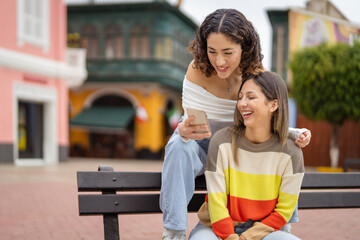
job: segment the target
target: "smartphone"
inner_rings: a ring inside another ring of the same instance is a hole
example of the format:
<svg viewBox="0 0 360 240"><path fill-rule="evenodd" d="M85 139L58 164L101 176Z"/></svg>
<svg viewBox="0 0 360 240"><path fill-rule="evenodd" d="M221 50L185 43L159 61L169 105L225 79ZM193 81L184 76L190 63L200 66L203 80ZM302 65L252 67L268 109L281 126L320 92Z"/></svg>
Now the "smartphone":
<svg viewBox="0 0 360 240"><path fill-rule="evenodd" d="M192 125L199 125L206 124L208 128L208 130L211 134L210 127L206 113L204 111L190 108L187 108L186 111L188 116L193 116L196 118L191 122L189 123ZM195 132L197 133L205 133L208 131L204 129L205 130L201 130Z"/></svg>

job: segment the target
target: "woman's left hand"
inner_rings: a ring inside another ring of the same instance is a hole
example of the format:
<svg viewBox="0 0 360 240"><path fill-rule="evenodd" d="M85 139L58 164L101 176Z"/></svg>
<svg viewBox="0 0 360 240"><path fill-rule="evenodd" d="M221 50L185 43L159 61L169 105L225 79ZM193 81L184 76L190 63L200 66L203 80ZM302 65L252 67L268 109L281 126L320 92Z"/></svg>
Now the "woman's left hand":
<svg viewBox="0 0 360 240"><path fill-rule="evenodd" d="M311 137L311 133L308 129L308 131L306 131L300 134L298 138L297 138L295 142L298 147L303 148L309 144L310 142Z"/></svg>

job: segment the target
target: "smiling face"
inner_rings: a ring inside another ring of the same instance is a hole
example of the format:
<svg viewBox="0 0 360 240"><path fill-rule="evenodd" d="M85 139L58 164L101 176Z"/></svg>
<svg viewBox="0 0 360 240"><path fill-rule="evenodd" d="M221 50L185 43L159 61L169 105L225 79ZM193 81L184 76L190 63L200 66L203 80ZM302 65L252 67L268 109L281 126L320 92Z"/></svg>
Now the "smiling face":
<svg viewBox="0 0 360 240"><path fill-rule="evenodd" d="M211 33L207 40L207 52L209 60L212 65L215 69L219 78L225 79L231 76L231 75L239 66L241 59L241 54L242 52L241 45L233 42L228 39L224 34L220 33Z"/></svg>
<svg viewBox="0 0 360 240"><path fill-rule="evenodd" d="M243 119L243 122L247 129L255 130L262 129L267 132L271 132L271 120L274 112L277 108L277 100L268 100L262 91L259 85L257 85L253 79L245 81L239 93L239 99L238 97L237 107Z"/></svg>

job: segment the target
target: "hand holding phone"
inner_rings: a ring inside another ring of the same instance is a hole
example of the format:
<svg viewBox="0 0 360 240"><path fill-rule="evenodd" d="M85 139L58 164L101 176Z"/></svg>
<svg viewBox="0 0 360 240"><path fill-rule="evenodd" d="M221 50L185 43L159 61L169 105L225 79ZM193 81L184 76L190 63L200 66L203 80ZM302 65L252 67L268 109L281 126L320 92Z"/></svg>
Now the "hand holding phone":
<svg viewBox="0 0 360 240"><path fill-rule="evenodd" d="M186 109L188 117L189 116L194 116L194 120L189 123L192 125L207 125L208 130L205 129L196 131L195 133L204 133L208 132L211 133L210 128L210 127L206 113L204 111L190 108L188 108Z"/></svg>

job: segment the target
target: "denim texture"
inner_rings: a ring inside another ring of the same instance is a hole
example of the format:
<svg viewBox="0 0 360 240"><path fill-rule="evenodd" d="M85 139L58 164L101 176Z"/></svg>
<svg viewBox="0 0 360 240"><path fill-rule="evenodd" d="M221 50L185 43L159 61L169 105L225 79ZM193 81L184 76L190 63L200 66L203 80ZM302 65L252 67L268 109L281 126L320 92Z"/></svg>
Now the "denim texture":
<svg viewBox="0 0 360 240"><path fill-rule="evenodd" d="M176 230L186 230L188 217L187 214L187 206L193 195L195 187L195 178L198 176L203 174L207 155L208 139L197 142L198 141L191 140L186 143L182 141L176 129L165 148L165 156L162 171L162 182L160 196L160 207L163 213L163 222L165 228Z"/></svg>

